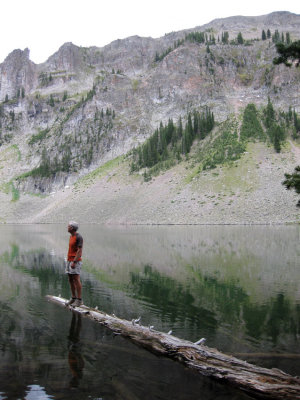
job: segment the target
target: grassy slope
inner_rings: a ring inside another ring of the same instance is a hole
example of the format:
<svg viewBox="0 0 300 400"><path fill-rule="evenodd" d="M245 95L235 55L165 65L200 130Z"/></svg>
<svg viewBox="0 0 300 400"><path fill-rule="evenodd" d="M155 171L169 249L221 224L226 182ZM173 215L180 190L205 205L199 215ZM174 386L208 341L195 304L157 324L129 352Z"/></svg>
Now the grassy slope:
<svg viewBox="0 0 300 400"><path fill-rule="evenodd" d="M220 166L212 170L197 173L192 160L183 162L148 182L144 182L142 175L129 175L129 160L120 157L100 167L80 180L73 186L46 198L40 198L22 194L18 202L13 202L6 196L5 206L8 211L5 220L9 222L64 222L72 217L82 222L140 224L178 224L251 223L285 223L299 221L299 210L295 207L297 196L294 192L287 191L281 184L285 172L291 171L300 161L298 147L287 144L281 154L276 154L273 149L262 143L249 143L245 154L238 160L229 165Z"/></svg>

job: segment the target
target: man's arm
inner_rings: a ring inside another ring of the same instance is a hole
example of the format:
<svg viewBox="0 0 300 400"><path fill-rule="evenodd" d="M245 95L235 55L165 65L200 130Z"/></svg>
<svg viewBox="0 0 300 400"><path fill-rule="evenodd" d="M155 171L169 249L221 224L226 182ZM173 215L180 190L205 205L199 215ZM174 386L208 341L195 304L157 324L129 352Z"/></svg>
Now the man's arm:
<svg viewBox="0 0 300 400"><path fill-rule="evenodd" d="M78 247L78 250L77 251L74 259L73 262L77 262L80 258L82 255L82 247Z"/></svg>
<svg viewBox="0 0 300 400"><path fill-rule="evenodd" d="M77 251L74 259L71 264L71 268L74 269L76 264L80 258L82 254L82 249L80 246Z"/></svg>

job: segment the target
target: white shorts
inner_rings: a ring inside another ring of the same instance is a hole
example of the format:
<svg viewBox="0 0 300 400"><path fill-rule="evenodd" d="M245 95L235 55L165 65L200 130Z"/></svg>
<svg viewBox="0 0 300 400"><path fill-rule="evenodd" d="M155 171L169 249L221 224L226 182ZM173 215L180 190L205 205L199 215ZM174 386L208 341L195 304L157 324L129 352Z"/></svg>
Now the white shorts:
<svg viewBox="0 0 300 400"><path fill-rule="evenodd" d="M72 268L71 265L72 261L65 261L65 273L68 274L76 274L80 275L81 271L82 262L80 261L76 262L75 264L75 268Z"/></svg>

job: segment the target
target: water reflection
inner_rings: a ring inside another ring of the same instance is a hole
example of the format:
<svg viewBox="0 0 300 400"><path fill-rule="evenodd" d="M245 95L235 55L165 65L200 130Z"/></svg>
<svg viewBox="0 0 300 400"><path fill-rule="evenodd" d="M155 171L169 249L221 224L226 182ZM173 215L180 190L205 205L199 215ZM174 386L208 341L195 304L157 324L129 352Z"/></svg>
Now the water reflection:
<svg viewBox="0 0 300 400"><path fill-rule="evenodd" d="M186 323L190 328L200 331L204 328L204 325L210 329L211 333L216 332L218 324L215 313L207 308L204 302L201 302L203 288L196 289L196 291L192 290L191 286L186 286L174 279L161 274L150 266L146 264L141 271L131 273L130 292L127 288L127 292L132 293L133 297L148 303L156 314L163 320L169 320L172 326L175 322Z"/></svg>
<svg viewBox="0 0 300 400"><path fill-rule="evenodd" d="M43 388L38 385L29 385L28 389L26 393L26 400L37 400L42 399L44 400L53 399L53 396L48 396L44 388Z"/></svg>
<svg viewBox="0 0 300 400"><path fill-rule="evenodd" d="M84 360L82 355L80 339L80 335L82 323L81 316L79 313L73 312L69 334L68 339L69 340L68 347L68 361L72 377L70 381L70 387L78 387L79 383L82 378L84 366Z"/></svg>
<svg viewBox="0 0 300 400"><path fill-rule="evenodd" d="M142 323L166 332L172 329L174 335L194 341L206 336L208 345L239 356L261 365L279 368L299 376L300 304L299 271L299 227L294 227L218 228L177 229L161 228L101 228L94 226L83 226L81 230L85 238L84 260L82 278L85 303L130 320L142 314ZM135 398L198 398L194 393L205 390L206 398L234 398L235 394L191 375L168 360L157 359L120 338L116 338L103 328L85 320L81 321L77 315L43 301L47 293L69 297L69 286L63 270L63 261L68 243L68 236L63 226L1 227L2 249L0 255L0 390L14 398L25 398L29 385L36 384L50 396L72 396L109 399L119 394L122 399L126 391ZM179 382L186 380L192 389L187 393L173 383L174 375ZM160 388L171 384L168 394ZM146 383L144 376L150 377Z"/></svg>

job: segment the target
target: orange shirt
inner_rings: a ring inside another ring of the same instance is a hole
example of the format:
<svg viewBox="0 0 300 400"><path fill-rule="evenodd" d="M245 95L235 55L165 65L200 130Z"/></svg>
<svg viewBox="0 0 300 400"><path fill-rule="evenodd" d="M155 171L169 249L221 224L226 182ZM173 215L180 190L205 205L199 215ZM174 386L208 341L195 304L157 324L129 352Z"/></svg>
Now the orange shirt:
<svg viewBox="0 0 300 400"><path fill-rule="evenodd" d="M73 261L76 255L78 248L82 248L83 244L83 240L82 236L78 233L75 234L70 236L69 244L68 257L67 256L68 261ZM81 256L80 258L76 261L81 261Z"/></svg>

